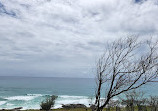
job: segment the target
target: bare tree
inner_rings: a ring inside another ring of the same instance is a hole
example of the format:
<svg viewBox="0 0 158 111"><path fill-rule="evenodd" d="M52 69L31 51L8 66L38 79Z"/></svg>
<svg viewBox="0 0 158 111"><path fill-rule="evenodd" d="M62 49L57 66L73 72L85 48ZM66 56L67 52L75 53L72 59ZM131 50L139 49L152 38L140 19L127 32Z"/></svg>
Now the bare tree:
<svg viewBox="0 0 158 111"><path fill-rule="evenodd" d="M143 42L139 40L135 37L127 37L129 38L121 39L117 40L108 45L105 52L99 59L97 63L97 75L96 80L97 84L96 95L95 105L97 111L102 111L105 106L107 106L107 105L112 98L130 90L136 89L149 82L154 82L154 81L158 76L158 52L157 48L158 42L152 43L154 42L149 41ZM104 99L102 100L103 95Z"/></svg>
<svg viewBox="0 0 158 111"><path fill-rule="evenodd" d="M158 97L156 96L151 96L148 102L149 105L151 109L151 111L157 111L158 109Z"/></svg>
<svg viewBox="0 0 158 111"><path fill-rule="evenodd" d="M130 91L125 93L125 97L121 98L123 97L120 97L121 100L123 105L126 105L126 110L129 111L134 111L134 107L138 106L136 107L138 107L138 111L140 111L144 110L145 111L146 106L145 108L145 106L147 103L146 104L147 100L143 97L144 95L145 94L141 91L140 91L132 90L134 91Z"/></svg>

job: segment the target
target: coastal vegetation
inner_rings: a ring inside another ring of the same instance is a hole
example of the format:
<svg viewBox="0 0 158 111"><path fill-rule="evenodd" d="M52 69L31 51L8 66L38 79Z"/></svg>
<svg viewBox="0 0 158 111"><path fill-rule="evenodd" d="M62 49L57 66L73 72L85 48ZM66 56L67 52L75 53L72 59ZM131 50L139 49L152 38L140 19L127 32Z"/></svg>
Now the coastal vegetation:
<svg viewBox="0 0 158 111"><path fill-rule="evenodd" d="M158 41L152 41L152 39L144 41L140 40L139 37L138 37L130 36L132 37L122 38L114 41L106 46L106 51L105 49L104 53L99 59L96 66L96 81L97 83L95 104L94 102L95 109L94 110L98 111L102 111L104 107L108 106L109 102L115 97L132 90L137 89L146 84L150 82L156 82L158 77ZM141 51L143 47L144 51ZM101 98L104 97L103 99Z"/></svg>
<svg viewBox="0 0 158 111"><path fill-rule="evenodd" d="M53 95L51 97L47 97L45 101L42 101L40 105L42 110L44 110L48 111L54 106L55 102L55 101L57 98L57 96Z"/></svg>
<svg viewBox="0 0 158 111"><path fill-rule="evenodd" d="M158 97L156 96L152 96L148 98L146 98L144 97L144 93L141 91L137 91L133 90L133 91L128 92L124 94L126 96L124 97L119 97L119 99L115 100L110 100L109 104L101 110L106 111L158 111ZM86 107L85 105L81 104L66 104L68 105L63 105L62 108L54 109L50 109L53 111L93 111L92 107Z"/></svg>

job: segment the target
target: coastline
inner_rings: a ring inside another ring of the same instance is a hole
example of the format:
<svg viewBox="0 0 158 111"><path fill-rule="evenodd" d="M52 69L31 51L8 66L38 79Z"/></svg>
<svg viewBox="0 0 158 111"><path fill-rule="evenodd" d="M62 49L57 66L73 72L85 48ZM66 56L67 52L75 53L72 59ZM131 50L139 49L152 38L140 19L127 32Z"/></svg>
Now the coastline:
<svg viewBox="0 0 158 111"><path fill-rule="evenodd" d="M95 84L93 80L94 79L90 79L64 78L35 78L37 77L25 78L18 77L14 78L10 77L4 77L6 78L1 78L0 83L0 109L11 109L19 107L23 107L23 110L27 110L32 109L36 110L40 109L40 103L48 97L46 96L57 95L58 97L54 106L55 109L60 108L61 108L62 104L85 104L88 108L90 103L94 100L94 98L92 99L95 89ZM157 84L151 84L150 87L146 86L141 89L146 93L145 97L152 96L158 96L156 92L158 91L158 89L157 89L153 87L157 87ZM45 82L40 82L43 81Z"/></svg>
<svg viewBox="0 0 158 111"><path fill-rule="evenodd" d="M11 109L19 107L23 107L23 110L28 110L32 109L36 110L40 109L40 103L44 100L49 96L50 96L52 95L45 94L41 95L43 94L25 94L27 95L19 96L6 97L2 98L2 97L0 98L4 100L2 101L1 101L0 105L0 109ZM58 97L56 101L55 102L54 109L57 109L62 107L62 104L83 104L87 106L88 107L89 107L89 103L92 101L90 97L86 96L76 96L62 95L58 95Z"/></svg>

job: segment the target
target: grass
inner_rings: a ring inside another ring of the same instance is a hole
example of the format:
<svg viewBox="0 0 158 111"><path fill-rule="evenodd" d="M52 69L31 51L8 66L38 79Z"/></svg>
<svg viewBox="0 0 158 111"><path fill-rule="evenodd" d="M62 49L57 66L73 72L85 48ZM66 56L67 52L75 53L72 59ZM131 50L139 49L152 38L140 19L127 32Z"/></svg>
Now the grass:
<svg viewBox="0 0 158 111"><path fill-rule="evenodd" d="M51 111L93 111L89 108L77 108L65 109L61 108L59 109L54 109ZM110 111L116 111L116 108L111 108ZM121 111L128 111L124 108L121 108ZM147 107L147 111L151 111L150 107ZM138 111L138 109L139 108L135 107L134 111ZM107 109L105 107L103 111L107 111Z"/></svg>
<svg viewBox="0 0 158 111"><path fill-rule="evenodd" d="M49 111L93 111L89 108L72 108L68 109L64 108L61 108L57 109L53 109ZM46 111L44 110L35 110L32 109L28 110L21 110L24 111ZM111 108L110 111L116 111L116 108ZM126 109L125 108L121 108L121 111L126 111ZM136 106L134 111L138 111L138 109ZM150 109L151 108L147 107L147 111L150 111ZM107 111L107 110L105 107L103 111ZM4 110L7 111L12 111L10 110ZM0 111L4 111L2 110L0 110Z"/></svg>

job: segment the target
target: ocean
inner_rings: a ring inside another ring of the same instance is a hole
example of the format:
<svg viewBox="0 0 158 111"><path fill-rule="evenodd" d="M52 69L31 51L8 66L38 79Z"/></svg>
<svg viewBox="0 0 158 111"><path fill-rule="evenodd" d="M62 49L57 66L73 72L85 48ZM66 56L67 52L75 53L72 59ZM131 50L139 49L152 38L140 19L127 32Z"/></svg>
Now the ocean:
<svg viewBox="0 0 158 111"><path fill-rule="evenodd" d="M95 91L95 80L90 78L66 78L46 77L0 77L0 109L10 109L18 107L23 107L23 109L39 109L40 107L40 103L44 100L49 96L53 95L57 95L58 97L56 101L55 106L54 108L58 108L62 106L62 104L68 104L72 103L76 104L79 103L84 104L88 106L91 101L92 103L92 97L94 97ZM144 92L146 97L147 97L151 96L149 95L158 96L158 83L152 83L145 86L140 89Z"/></svg>

